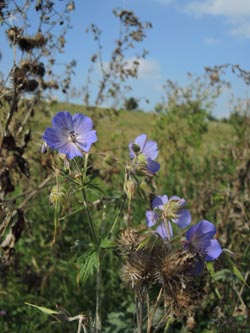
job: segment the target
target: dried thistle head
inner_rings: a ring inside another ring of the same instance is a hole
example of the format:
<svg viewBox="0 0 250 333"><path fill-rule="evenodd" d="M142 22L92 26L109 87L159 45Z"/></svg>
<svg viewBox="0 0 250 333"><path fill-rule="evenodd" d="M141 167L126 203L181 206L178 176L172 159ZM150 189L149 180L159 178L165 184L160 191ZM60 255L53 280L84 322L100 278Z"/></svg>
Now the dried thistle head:
<svg viewBox="0 0 250 333"><path fill-rule="evenodd" d="M39 75L37 76L43 77L45 74L45 68L43 63L41 62L36 62L30 61L26 59L27 60L23 60L20 64L20 69L24 71L24 72L29 74L29 73L33 75Z"/></svg>
<svg viewBox="0 0 250 333"><path fill-rule="evenodd" d="M175 315L179 317L179 318L184 316L185 314L186 316L186 310L191 313L193 312L197 304L197 298L198 297L194 297L193 290L192 291L188 289L187 290L181 289L180 290L176 292L176 293L172 299L172 309ZM197 296L198 293L195 293L195 296Z"/></svg>
<svg viewBox="0 0 250 333"><path fill-rule="evenodd" d="M187 309L189 314L194 312L195 309L202 299L202 286L201 281L196 279L194 275L196 262L200 262L201 259L194 254L184 249L172 249L163 257L158 273L158 281L163 286L164 292L164 302L170 309L171 315L175 315L179 318L187 314Z"/></svg>
<svg viewBox="0 0 250 333"><path fill-rule="evenodd" d="M19 39L23 32L23 30L15 26L14 26L10 28L6 31L7 36L9 39L11 43L16 44L17 40Z"/></svg>
<svg viewBox="0 0 250 333"><path fill-rule="evenodd" d="M141 227L133 228L128 228L122 231L120 237L118 241L118 245L121 250L124 254L128 254L137 250L138 247L145 238L145 233L143 233L144 227L140 226Z"/></svg>
<svg viewBox="0 0 250 333"><path fill-rule="evenodd" d="M152 261L150 255L145 251L138 251L128 257L125 263L122 268L121 275L123 281L132 288L138 288L149 284L152 279Z"/></svg>
<svg viewBox="0 0 250 333"><path fill-rule="evenodd" d="M123 231L120 238L118 242L120 248L125 255L124 264L122 268L122 280L132 288L135 288L145 286L149 286L155 282L155 272L158 268L166 251L166 244L162 242L162 240L158 238L156 234L144 229L145 228L141 226L137 228L129 228Z"/></svg>
<svg viewBox="0 0 250 333"><path fill-rule="evenodd" d="M35 48L41 48L46 45L47 41L47 40L42 33L40 33L40 32L33 36L19 36L17 40L17 43L19 47L22 51L28 52Z"/></svg>
<svg viewBox="0 0 250 333"><path fill-rule="evenodd" d="M182 249L177 249L179 250L174 249L166 253L166 254L162 261L160 271L161 276L163 280L163 281L167 281L171 279L175 278L178 276L182 276L183 274L188 275L190 275L187 273L191 273L195 263L195 256L189 251Z"/></svg>

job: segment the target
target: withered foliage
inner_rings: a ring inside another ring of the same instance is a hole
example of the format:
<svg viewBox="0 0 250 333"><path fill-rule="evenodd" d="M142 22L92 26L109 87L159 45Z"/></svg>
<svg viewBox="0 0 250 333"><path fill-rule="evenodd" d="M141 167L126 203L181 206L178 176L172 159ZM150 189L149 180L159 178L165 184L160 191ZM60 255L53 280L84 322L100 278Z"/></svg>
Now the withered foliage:
<svg viewBox="0 0 250 333"><path fill-rule="evenodd" d="M194 314L194 310L200 305L202 300L203 286L202 278L197 279L194 275L195 263L203 261L199 256L183 248L181 244L178 247L170 242L166 242L162 240L155 234L140 227L136 228L128 228L122 232L118 241L119 246L123 259L123 265L121 271L121 275L124 282L127 285L133 290L140 301L142 302L147 299L147 308L154 307L159 307L163 313L161 319L158 323L151 317L152 324L156 326L160 323L160 327L164 327L168 319L174 316L180 319ZM150 318L151 314L146 314ZM155 295L156 289L158 291Z"/></svg>
<svg viewBox="0 0 250 333"><path fill-rule="evenodd" d="M93 113L92 117L95 117L94 111L96 107L101 105L104 103L111 105L111 109L116 110L120 108L124 101L125 97L124 94L132 89L126 82L128 79L137 78L140 64L140 60L145 58L148 52L144 49L140 52L137 51L135 55L131 57L131 51L137 47L138 49L138 44L142 42L146 36L146 30L152 27L151 22L142 22L132 11L124 10L113 10L113 14L119 21L119 34L109 58L107 62L103 58L103 47L101 41L102 31L93 23L86 31L92 33L97 45L97 52L91 56L91 65L88 72L87 82L84 87L84 101L85 103ZM92 73L98 64L101 73L101 77L99 81L99 88L94 101L94 107L90 107L90 101L91 93L90 86L92 82ZM99 120L96 118L95 123Z"/></svg>
<svg viewBox="0 0 250 333"><path fill-rule="evenodd" d="M27 197L31 198L30 194L35 195L40 186L35 179L31 179L31 169L38 158L34 152L40 148L32 145L31 121L34 116L47 110L42 100L51 100L52 90L61 88L66 94L70 87L70 76L75 63L67 64L66 71L60 78L54 73L55 58L56 54L63 51L65 45L62 41L70 25L69 12L74 9L73 1L65 3L65 8L59 9L54 1L45 0L33 1L26 0L19 4L15 1L0 1L0 13L1 27L4 29L13 53L12 65L8 72L2 73L0 83L0 203L2 211L0 225L0 260L3 266L8 264L15 244L18 240L24 227L25 205ZM14 191L21 186L21 193L17 196L19 200L14 199Z"/></svg>

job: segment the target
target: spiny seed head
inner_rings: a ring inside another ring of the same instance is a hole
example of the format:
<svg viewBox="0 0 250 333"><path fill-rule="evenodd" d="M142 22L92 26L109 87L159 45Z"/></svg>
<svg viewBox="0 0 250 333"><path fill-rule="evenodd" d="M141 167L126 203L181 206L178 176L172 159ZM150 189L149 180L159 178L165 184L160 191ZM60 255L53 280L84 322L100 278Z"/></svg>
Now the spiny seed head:
<svg viewBox="0 0 250 333"><path fill-rule="evenodd" d="M6 33L10 41L15 44L18 39L21 35L23 31L21 31L23 30L15 26L10 28L6 31Z"/></svg>
<svg viewBox="0 0 250 333"><path fill-rule="evenodd" d="M184 250L172 250L163 258L161 266L161 274L164 281L171 279L176 276L188 273L192 268L194 264L194 256L191 252Z"/></svg>
<svg viewBox="0 0 250 333"><path fill-rule="evenodd" d="M135 253L128 257L125 263L122 268L121 275L124 282L132 288L135 288L140 287L146 284L149 284L152 279L152 265L151 267L152 262L150 256L146 253L142 251L139 251Z"/></svg>
<svg viewBox="0 0 250 333"><path fill-rule="evenodd" d="M146 229L145 228L141 226L137 228L129 228L122 231L120 237L118 241L118 244L120 248L123 252L128 253L136 251L140 243L145 239L145 235L142 231Z"/></svg>
<svg viewBox="0 0 250 333"><path fill-rule="evenodd" d="M19 36L17 40L18 45L21 50L27 52L28 52L35 48L39 48L43 47L47 43L47 39L44 37L42 33L37 33L36 35L32 36Z"/></svg>

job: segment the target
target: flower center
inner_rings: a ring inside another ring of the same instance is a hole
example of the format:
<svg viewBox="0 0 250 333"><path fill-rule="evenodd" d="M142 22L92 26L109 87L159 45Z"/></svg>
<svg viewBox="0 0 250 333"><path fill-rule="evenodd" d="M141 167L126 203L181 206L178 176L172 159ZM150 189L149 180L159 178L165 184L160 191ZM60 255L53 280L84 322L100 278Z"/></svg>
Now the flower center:
<svg viewBox="0 0 250 333"><path fill-rule="evenodd" d="M177 216L178 211L180 210L180 206L178 201L172 200L174 201L169 201L164 205L163 214L164 218L167 218L168 220L175 219Z"/></svg>
<svg viewBox="0 0 250 333"><path fill-rule="evenodd" d="M139 153L141 150L140 146L134 143L132 145L132 149L135 154L139 154Z"/></svg>
<svg viewBox="0 0 250 333"><path fill-rule="evenodd" d="M68 139L70 142L75 143L77 142L77 139L78 133L75 133L75 131L72 131L68 132Z"/></svg>

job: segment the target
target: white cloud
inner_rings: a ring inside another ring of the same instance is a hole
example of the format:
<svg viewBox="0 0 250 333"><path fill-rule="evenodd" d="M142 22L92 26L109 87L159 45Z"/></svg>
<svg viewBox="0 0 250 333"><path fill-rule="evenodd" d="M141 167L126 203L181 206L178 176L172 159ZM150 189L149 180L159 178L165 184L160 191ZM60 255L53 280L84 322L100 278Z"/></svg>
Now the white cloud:
<svg viewBox="0 0 250 333"><path fill-rule="evenodd" d="M133 67L133 63L135 60L139 62L138 73L138 79L141 80L150 80L150 81L154 80L159 80L161 79L161 75L160 66L158 62L154 60L141 59L129 58L131 59L127 59L127 64L126 68L131 68Z"/></svg>
<svg viewBox="0 0 250 333"><path fill-rule="evenodd" d="M188 4L186 8L195 13L199 15L209 14L212 15L221 15L233 18L240 17L240 18L250 16L250 1L248 0L201 0L199 1L192 1Z"/></svg>
<svg viewBox="0 0 250 333"><path fill-rule="evenodd" d="M214 45L219 44L219 39L211 37L206 38L204 39L204 43L208 45Z"/></svg>
<svg viewBox="0 0 250 333"><path fill-rule="evenodd" d="M140 59L139 62L140 63L138 73L138 77L139 79L148 80L159 80L161 77L160 67L159 63L154 60L152 60Z"/></svg>
<svg viewBox="0 0 250 333"><path fill-rule="evenodd" d="M199 16L207 15L220 16L224 17L228 21L225 21L229 24L230 28L229 30L232 35L242 36L243 37L250 38L250 0L207 0L199 1L195 0L188 3L185 8L188 12L194 15Z"/></svg>

